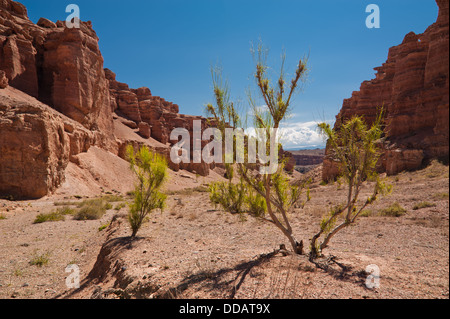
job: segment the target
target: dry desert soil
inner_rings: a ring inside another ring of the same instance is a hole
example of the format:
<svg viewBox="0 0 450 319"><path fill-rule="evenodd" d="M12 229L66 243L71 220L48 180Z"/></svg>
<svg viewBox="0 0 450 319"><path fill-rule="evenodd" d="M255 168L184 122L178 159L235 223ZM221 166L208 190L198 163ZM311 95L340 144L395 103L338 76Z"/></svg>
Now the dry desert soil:
<svg viewBox="0 0 450 319"><path fill-rule="evenodd" d="M280 244L288 244L279 230L269 223L249 216L232 215L214 207L210 202L206 188L209 182L221 179L219 170L208 177L199 177L187 172L172 172L167 186L168 198L167 208L162 212L154 212L133 242L129 237L131 232L126 219L128 197L125 190L132 185L126 165L120 162L94 166L96 160L104 162L107 156L94 148L85 158L85 163L93 163L88 173L82 173L75 168L69 168L65 185L54 195L34 201L14 201L0 200L0 298L32 299L51 298L208 298L268 299L354 298L358 299L401 298L449 298L449 171L447 166L436 163L420 171L403 173L387 178L394 187L392 195L381 198L367 210L356 225L349 227L334 237L322 260L317 265L309 262L307 257L277 254ZM291 215L295 236L307 242L318 229L318 223L329 208L340 203L345 198L345 186L337 183L325 185L320 184L320 167L312 171L311 200L303 210L297 208ZM65 204L76 209L76 205L88 196L95 197L110 195L110 209L98 220L76 221L69 214L61 221L33 223L39 214L51 212ZM69 264L75 264L80 268L81 284L79 290L66 287L66 279L71 273L65 271ZM380 272L378 288L368 289L365 283L368 273L364 271L368 265L376 265ZM394 203L399 203L407 212L400 216L383 215L381 211ZM363 197L370 192L370 183L365 186Z"/></svg>

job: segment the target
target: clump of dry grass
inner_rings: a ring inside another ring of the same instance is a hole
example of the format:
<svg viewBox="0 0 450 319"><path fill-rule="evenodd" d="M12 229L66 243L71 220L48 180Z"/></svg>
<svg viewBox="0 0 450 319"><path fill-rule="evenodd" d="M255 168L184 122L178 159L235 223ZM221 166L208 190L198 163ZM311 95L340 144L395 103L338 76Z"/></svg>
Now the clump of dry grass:
<svg viewBox="0 0 450 319"><path fill-rule="evenodd" d="M406 214L407 210L401 206L398 202L394 202L394 203L387 207L381 210L380 213L381 216L394 217L400 217Z"/></svg>
<svg viewBox="0 0 450 319"><path fill-rule="evenodd" d="M50 253L48 252L41 254L37 254L39 253L35 252L31 259L29 263L30 265L34 265L40 267L41 267L48 264L50 259L49 260Z"/></svg>
<svg viewBox="0 0 450 319"><path fill-rule="evenodd" d="M47 222L63 221L64 220L66 215L73 215L75 212L75 210L67 206L63 206L65 207L59 208L55 211L45 214L39 214L35 219L33 223L36 224Z"/></svg>
<svg viewBox="0 0 450 319"><path fill-rule="evenodd" d="M107 210L112 208L111 204L103 199L99 198L101 199L96 199L86 200L80 203L78 206L80 209L75 213L74 218L76 220L96 220L101 218L105 214Z"/></svg>
<svg viewBox="0 0 450 319"><path fill-rule="evenodd" d="M425 202L421 202L414 205L413 210L418 210L423 208L436 207L436 204L424 201Z"/></svg>
<svg viewBox="0 0 450 319"><path fill-rule="evenodd" d="M430 178L435 178L439 177L444 178L448 178L449 176L449 166L442 163L437 160L434 160L422 171L425 177Z"/></svg>

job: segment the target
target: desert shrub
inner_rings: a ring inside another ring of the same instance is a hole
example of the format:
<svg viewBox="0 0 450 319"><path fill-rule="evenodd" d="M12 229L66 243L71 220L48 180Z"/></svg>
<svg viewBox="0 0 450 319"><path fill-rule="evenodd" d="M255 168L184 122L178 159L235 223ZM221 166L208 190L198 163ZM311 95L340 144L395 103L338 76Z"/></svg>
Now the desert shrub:
<svg viewBox="0 0 450 319"><path fill-rule="evenodd" d="M78 205L79 209L74 215L74 220L97 220L101 218L105 214L108 209L111 209L111 205L102 199L89 199L91 200L86 200L82 202Z"/></svg>
<svg viewBox="0 0 450 319"><path fill-rule="evenodd" d="M424 170L425 176L428 178L445 177L449 178L449 169L448 165L444 165L444 164L437 160L433 160Z"/></svg>
<svg viewBox="0 0 450 319"><path fill-rule="evenodd" d="M347 120L342 120L340 127L336 130L326 123L319 124L319 128L327 140L329 147L329 156L339 167L341 174L339 180L347 185L347 199L344 204L333 207L325 217L321 220L319 232L314 235L311 241L311 259L321 255L324 248L328 247L331 238L343 229L355 223L363 211L376 200L380 194L383 195L389 193L393 187L380 179L376 171L376 167L381 154L378 142L383 133L382 123L383 115L381 111L375 120L369 127L365 122L363 118L359 116L355 116ZM367 198L361 205L358 205L358 200L362 186L367 180L375 181L372 195ZM320 237L324 237L320 244L318 241Z"/></svg>
<svg viewBox="0 0 450 319"><path fill-rule="evenodd" d="M381 216L394 217L400 217L406 214L407 210L401 206L398 202L395 202L388 207L381 210L380 213Z"/></svg>
<svg viewBox="0 0 450 319"><path fill-rule="evenodd" d="M449 193L445 192L441 193L437 193L433 195L433 198L437 200L442 200L449 199Z"/></svg>
<svg viewBox="0 0 450 319"><path fill-rule="evenodd" d="M372 214L374 214L372 210L366 209L367 210L363 210L360 214L360 217L370 217L374 215Z"/></svg>
<svg viewBox="0 0 450 319"><path fill-rule="evenodd" d="M65 215L70 215L75 213L75 210L67 206L63 206L65 207L59 208L55 211L45 214L39 214L35 219L33 223L35 224L47 222L61 221L65 220Z"/></svg>
<svg viewBox="0 0 450 319"><path fill-rule="evenodd" d="M31 259L29 263L30 265L34 265L40 267L41 267L48 264L49 263L49 259L50 253L48 252L40 254L36 252L35 252Z"/></svg>
<svg viewBox="0 0 450 319"><path fill-rule="evenodd" d="M0 220L2 220L7 219L5 215L2 213L0 213Z"/></svg>
<svg viewBox="0 0 450 319"><path fill-rule="evenodd" d="M436 205L436 204L424 201L425 202L421 202L414 205L413 210L418 210L424 208L435 207Z"/></svg>
<svg viewBox="0 0 450 319"><path fill-rule="evenodd" d="M118 202L120 202L124 201L124 200L122 196L109 194L102 197L102 199L109 203Z"/></svg>
<svg viewBox="0 0 450 319"><path fill-rule="evenodd" d="M108 227L109 227L110 223L109 221L108 223L101 225L98 229L99 232L102 231Z"/></svg>
<svg viewBox="0 0 450 319"><path fill-rule="evenodd" d="M289 219L289 212L299 200L303 190L298 186L291 185L284 176L284 165L276 163L263 163L260 157L258 163L236 162L234 154L244 155L249 154L248 145L238 150L236 137L233 136L233 152L227 152L226 147L223 155L226 171L226 176L229 180L228 185L222 184L222 189L213 186L211 201L233 209L225 209L233 212L244 211L242 206L245 202L245 189L250 188L260 196L246 197L257 202L250 203L251 209L259 216L262 212L262 197L266 203L267 220L277 227L289 241L295 254L303 254L303 243L296 240ZM282 65L280 76L275 80L276 85L272 85L268 75L266 50L261 45L255 50L256 70L254 75L259 97L264 100L265 110L261 110L259 101L255 100L249 91L248 97L255 129L266 132L266 138L259 136L253 137L256 144L266 146L266 156L274 149L273 141L280 141L276 131L289 112L292 97L298 86L305 76L307 71L305 59L300 59L291 81L286 81L284 69L284 55L282 59ZM238 111L233 102L231 102L227 83L222 81L221 71L212 69L215 104L208 104L206 108L207 113L214 121L215 126L219 129L224 137L226 128L236 129L242 125ZM238 174L241 181L236 184L232 184L233 166L229 164L229 158L236 164ZM230 199L237 201L232 203ZM260 172L255 174L255 170ZM246 187L242 186L245 182Z"/></svg>
<svg viewBox="0 0 450 319"><path fill-rule="evenodd" d="M128 217L129 223L132 229L132 233L131 237L134 238L150 213L155 209L163 209L165 203L166 197L160 190L167 177L167 163L164 157L156 153L149 151L148 147L143 147L135 154L133 147L130 144L127 148L127 155L130 162L130 168L136 176L138 181L133 192L134 199L130 206Z"/></svg>
<svg viewBox="0 0 450 319"><path fill-rule="evenodd" d="M126 205L126 204L122 202L123 203L119 203L113 208L117 211L118 211L127 206Z"/></svg>
<svg viewBox="0 0 450 319"><path fill-rule="evenodd" d="M250 188L248 188L246 199L246 203L248 207L248 213L256 217L264 217L266 214L267 210L267 206L265 198Z"/></svg>
<svg viewBox="0 0 450 319"><path fill-rule="evenodd" d="M226 182L218 182L210 184L209 189L210 197L210 201L214 204L216 208L219 206L225 211L234 214L240 214L247 213L256 217L263 217L268 209L264 198L258 193L251 188L241 179L239 183L234 183L230 181Z"/></svg>
<svg viewBox="0 0 450 319"><path fill-rule="evenodd" d="M218 182L210 184L209 189L211 202L217 207L218 206L222 207L225 211L235 214L236 213L243 213L246 209L245 205L246 201L246 187L242 180L240 183L235 184L231 182Z"/></svg>

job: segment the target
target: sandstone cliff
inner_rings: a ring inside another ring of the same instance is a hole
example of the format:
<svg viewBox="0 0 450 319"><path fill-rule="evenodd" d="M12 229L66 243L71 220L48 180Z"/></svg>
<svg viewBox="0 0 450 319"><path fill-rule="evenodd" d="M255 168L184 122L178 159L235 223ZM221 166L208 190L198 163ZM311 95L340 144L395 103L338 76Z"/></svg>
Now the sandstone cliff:
<svg viewBox="0 0 450 319"><path fill-rule="evenodd" d="M125 148L129 143L136 147L146 145L169 157L169 146L176 141L169 141L169 134L174 127L182 127L192 131L193 120L202 120L202 126L207 127L205 118L179 114L178 106L152 94L149 88L130 89L126 84L115 81L115 73L103 68L103 59L98 44L99 40L90 22L81 22L80 28L68 29L62 21L53 22L42 17L36 25L29 20L25 6L13 0L0 0L0 196L12 195L16 198L32 198L41 197L54 191L64 180L64 171L70 161L77 163L77 154L85 152L94 145L115 155L125 157ZM177 165L170 163L173 170L186 169L204 176L209 174L209 167L206 163ZM122 122L134 129L126 135L116 136L117 128Z"/></svg>
<svg viewBox="0 0 450 319"><path fill-rule="evenodd" d="M102 148L106 148L105 136L97 132L88 130L84 126L56 111L32 97L12 87L0 90L0 195L7 195L16 198L40 198L55 190L64 180L64 173L69 161L77 161L76 155L87 151L93 144Z"/></svg>
<svg viewBox="0 0 450 319"><path fill-rule="evenodd" d="M0 0L0 70L4 71L11 86L22 91L46 104L82 124L88 129L108 132L112 131L112 111L109 107L109 84L105 76L103 68L103 59L98 46L98 38L93 30L90 22L82 22L79 29L68 29L62 21L55 23L45 19L40 19L37 25L28 20L26 8L18 2L7 0Z"/></svg>
<svg viewBox="0 0 450 319"><path fill-rule="evenodd" d="M337 118L335 128L338 128L342 121L354 115L363 115L369 123L373 120L379 107L383 106L386 113L386 124L384 150L384 154L380 163L380 170L392 175L405 170L412 170L417 169L431 159L437 158L448 162L449 152L449 6L448 0L436 0L440 10L437 21L433 24L422 34L408 33L401 44L390 49L387 60L382 66L376 68L376 78L370 81L363 82L359 91L353 93L351 98L344 100L343 106ZM338 167L327 157L323 166L323 179L327 180L335 177L338 172Z"/></svg>

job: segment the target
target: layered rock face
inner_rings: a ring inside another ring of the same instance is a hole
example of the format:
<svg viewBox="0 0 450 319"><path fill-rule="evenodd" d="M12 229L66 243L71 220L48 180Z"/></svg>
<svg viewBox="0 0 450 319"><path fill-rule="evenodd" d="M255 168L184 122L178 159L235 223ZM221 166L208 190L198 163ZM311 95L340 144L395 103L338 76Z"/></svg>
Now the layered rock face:
<svg viewBox="0 0 450 319"><path fill-rule="evenodd" d="M54 23L42 17L36 25L28 19L26 8L20 3L9 0L0 0L0 195L12 195L16 198L35 198L43 196L56 189L64 179L64 171L70 159L75 160L75 155L86 151L92 144L114 153L118 153L118 146L113 133L113 120L110 106L109 85L103 70L103 61L98 44L98 40L90 22L82 22L79 29L68 29L62 21Z"/></svg>
<svg viewBox="0 0 450 319"><path fill-rule="evenodd" d="M149 88L143 87L136 89L131 89L127 84L116 81L116 74L109 69L105 69L106 78L109 80L110 92L110 101L111 109L116 113L130 120L124 123L132 128L137 128L141 136L145 138L150 137L163 144L170 146L178 142L178 140L170 140L170 134L176 128L185 128L193 138L194 121L201 121L201 132L208 127L206 119L200 116L192 116L179 114L179 106L158 96L153 96ZM170 167L175 170L184 169L194 172L202 176L208 176L210 165L203 163L185 163L175 164L170 161L169 150L164 152L168 159ZM202 147L206 145L209 141L200 141ZM193 148L194 139L191 139L191 151Z"/></svg>
<svg viewBox="0 0 450 319"><path fill-rule="evenodd" d="M22 91L48 105L80 123L90 130L98 130L109 133L113 129L112 122L112 111L109 106L109 85L103 70L103 59L98 46L98 38L93 30L90 22L82 22L79 29L68 29L62 21L54 23L46 19L40 19L37 25L28 20L26 8L20 3L9 0L0 0L0 70L5 72L9 85Z"/></svg>
<svg viewBox="0 0 450 319"><path fill-rule="evenodd" d="M359 91L353 93L351 98L344 100L343 106L337 118L335 128L339 127L342 122L354 115L363 115L367 122L371 123L377 114L379 107L383 107L385 111L386 128L385 133L384 154L380 163L380 170L392 175L405 170L412 170L417 169L431 159L437 158L448 162L449 154L449 14L449 2L445 0L436 0L439 7L439 13L436 23L432 24L423 34L416 34L412 32L406 35L402 43L390 49L387 61L380 67L374 68L377 72L374 80L363 82ZM337 167L329 158L325 158L323 168L323 180L333 179L338 172Z"/></svg>
<svg viewBox="0 0 450 319"><path fill-rule="evenodd" d="M64 180L64 172L70 160L75 161L77 154L87 151L92 144L101 147L105 147L104 135L87 129L83 126L24 93L11 87L0 90L0 195L12 195L15 199L26 198L40 198L55 190Z"/></svg>

